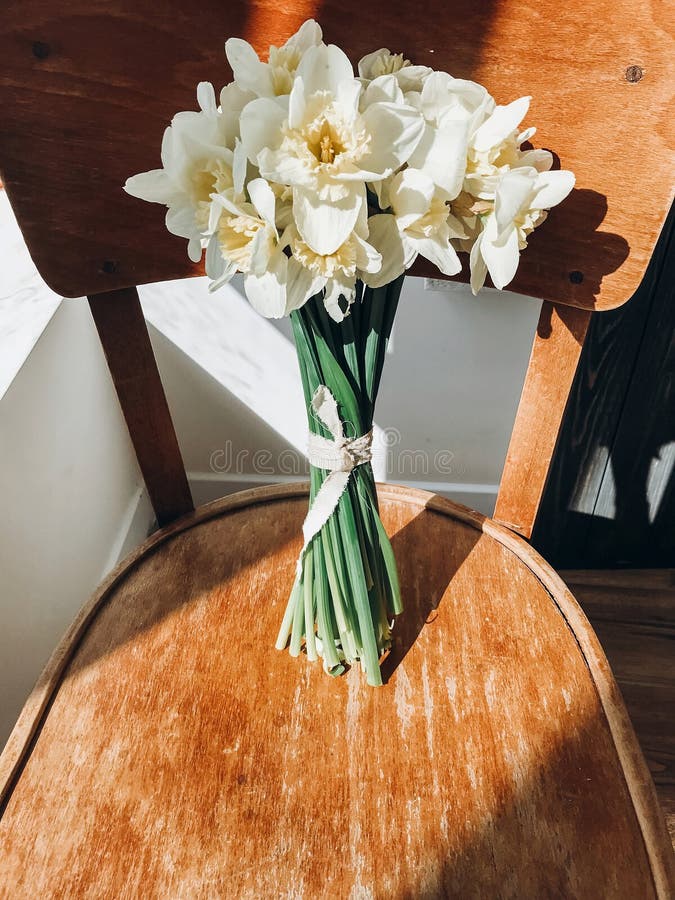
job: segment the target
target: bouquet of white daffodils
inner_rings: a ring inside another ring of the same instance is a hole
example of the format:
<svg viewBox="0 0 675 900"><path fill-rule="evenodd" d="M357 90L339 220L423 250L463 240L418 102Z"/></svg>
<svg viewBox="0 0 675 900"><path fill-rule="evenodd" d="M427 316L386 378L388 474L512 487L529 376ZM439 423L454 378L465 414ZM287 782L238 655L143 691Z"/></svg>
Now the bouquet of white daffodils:
<svg viewBox="0 0 675 900"><path fill-rule="evenodd" d="M529 234L572 189L575 179L569 171L552 171L549 151L524 148L536 129L520 129L531 98L525 97L501 107L481 85L415 64L383 48L360 60L357 77L345 52L323 42L320 26L310 19L281 47L271 47L265 63L245 41L231 37L224 46L235 80L221 89L219 106L211 83L197 87L198 111L179 112L165 132L161 150L162 168L128 178L124 189L138 198L167 205L167 230L188 240L189 259L200 261L203 250L211 291L241 272L251 306L267 318L291 315L308 413L311 474L310 509L303 528L305 541L276 646L322 661L332 675L359 659L370 684L381 684L379 661L390 645L392 620L402 609L393 551L379 518L370 454L374 406L404 273L420 254L449 277L462 270L458 252L468 252L474 294L489 277L501 289L513 279Z"/></svg>

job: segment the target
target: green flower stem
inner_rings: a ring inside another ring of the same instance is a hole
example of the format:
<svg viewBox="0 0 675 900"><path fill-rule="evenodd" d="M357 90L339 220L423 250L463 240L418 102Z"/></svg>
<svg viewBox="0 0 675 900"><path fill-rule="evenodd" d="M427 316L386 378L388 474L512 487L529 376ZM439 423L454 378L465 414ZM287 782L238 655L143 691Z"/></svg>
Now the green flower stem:
<svg viewBox="0 0 675 900"><path fill-rule="evenodd" d="M379 516L375 483L371 464L356 466L332 516L306 548L301 561L301 575L296 578L275 645L297 657L304 649L310 661L322 657L325 670L333 675L341 674L345 666L360 660L370 685L382 684L379 661L391 645L390 620L403 610L393 551ZM403 278L376 290L357 285L357 298L344 322L336 324L327 314L319 295L291 315L310 430L332 440L332 436L311 411L311 400L318 385L327 385L337 402L345 436L351 438L365 434L372 428L374 407L385 359L386 345L391 331ZM312 466L310 474L310 505L329 473Z"/></svg>

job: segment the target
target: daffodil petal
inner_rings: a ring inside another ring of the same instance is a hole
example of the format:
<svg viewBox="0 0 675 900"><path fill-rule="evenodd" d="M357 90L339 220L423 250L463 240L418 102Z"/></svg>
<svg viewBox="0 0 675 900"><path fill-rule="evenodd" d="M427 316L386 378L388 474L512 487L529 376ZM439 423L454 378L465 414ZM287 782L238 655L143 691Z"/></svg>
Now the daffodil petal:
<svg viewBox="0 0 675 900"><path fill-rule="evenodd" d="M219 242L217 235L213 234L210 238L206 248L205 265L206 275L214 282L219 280L223 275L228 267L222 255Z"/></svg>
<svg viewBox="0 0 675 900"><path fill-rule="evenodd" d="M480 250L495 287L501 290L511 282L517 271L519 260L518 230L513 226L497 241L490 241L485 235Z"/></svg>
<svg viewBox="0 0 675 900"><path fill-rule="evenodd" d="M169 170L173 156L173 150L174 134L171 125L164 130L161 147L161 157L162 165L165 170Z"/></svg>
<svg viewBox="0 0 675 900"><path fill-rule="evenodd" d="M309 48L320 44L322 40L322 30L319 24L313 19L309 19L302 24L296 33L289 38L284 45L285 48L294 49L302 53L306 52Z"/></svg>
<svg viewBox="0 0 675 900"><path fill-rule="evenodd" d="M464 190L476 198L486 200L494 200L500 178L500 174L486 175L479 175L475 174L466 175L464 181Z"/></svg>
<svg viewBox="0 0 675 900"><path fill-rule="evenodd" d="M197 263L201 261L202 255L202 247L200 239L196 238L190 238L188 242L188 257L192 262Z"/></svg>
<svg viewBox="0 0 675 900"><path fill-rule="evenodd" d="M257 97L254 93L243 89L234 82L222 87L220 95L221 114L218 120L218 124L221 135L222 143L227 146L233 146L240 133L240 115L245 106Z"/></svg>
<svg viewBox="0 0 675 900"><path fill-rule="evenodd" d="M460 193L466 169L467 149L467 120L460 119L456 121L449 121L444 127L439 129L426 125L421 139L408 161L409 165L426 173L436 185L448 194L448 199L454 199Z"/></svg>
<svg viewBox="0 0 675 900"><path fill-rule="evenodd" d="M352 239L356 246L356 261L357 269L361 272L375 273L380 271L382 264L382 256L373 246L354 232Z"/></svg>
<svg viewBox="0 0 675 900"><path fill-rule="evenodd" d="M482 247L483 233L480 233L476 239L470 251L470 284L472 292L475 296L484 285L487 274L487 267L482 255Z"/></svg>
<svg viewBox="0 0 675 900"><path fill-rule="evenodd" d="M553 157L550 151L543 149L533 149L533 150L521 152L519 158L518 165L532 167L536 169L540 172L545 172L550 170L553 163Z"/></svg>
<svg viewBox="0 0 675 900"><path fill-rule="evenodd" d="M275 197L268 183L265 179L260 178L250 181L247 188L251 201L263 220L276 232L275 221Z"/></svg>
<svg viewBox="0 0 675 900"><path fill-rule="evenodd" d="M296 75L302 78L308 94L313 94L319 91L326 91L336 96L340 85L343 81L354 79L354 74L350 61L344 52L335 45L320 45L311 47L306 51L298 67Z"/></svg>
<svg viewBox="0 0 675 900"><path fill-rule="evenodd" d="M528 207L534 189L536 170L526 168L509 171L500 179L496 193L495 208L495 220L498 234L502 232L509 227L516 218L523 207Z"/></svg>
<svg viewBox="0 0 675 900"><path fill-rule="evenodd" d="M293 193L293 209L297 226L302 238L314 252L320 255L328 255L336 251L347 239L352 231L357 220L361 204L366 200L363 196L364 190L363 186L355 186L344 199L328 203L318 197L315 191L295 187Z"/></svg>
<svg viewBox="0 0 675 900"><path fill-rule="evenodd" d="M374 63L383 55L389 55L390 53L389 49L385 48L381 48L368 54L361 58L358 64L358 75L366 80L372 78L373 73L372 68Z"/></svg>
<svg viewBox="0 0 675 900"><path fill-rule="evenodd" d="M242 89L251 91L259 96L270 97L274 95L272 76L268 66L261 62L252 46L241 38L229 38L225 44L225 52L236 82Z"/></svg>
<svg viewBox="0 0 675 900"><path fill-rule="evenodd" d="M125 181L124 190L132 196L150 202L160 203L169 205L182 195L163 169L157 169L132 176Z"/></svg>
<svg viewBox="0 0 675 900"><path fill-rule="evenodd" d="M421 91L425 80L433 71L430 67L410 65L402 68L397 71L395 76L403 92Z"/></svg>
<svg viewBox="0 0 675 900"><path fill-rule="evenodd" d="M212 194L211 199L213 204L225 210L233 216L237 216L241 214L240 206L236 203L232 197L227 194Z"/></svg>
<svg viewBox="0 0 675 900"><path fill-rule="evenodd" d="M473 139L473 147L480 153L488 150L500 143L517 128L528 111L531 98L527 96L518 99L505 106L498 106L490 116L477 130Z"/></svg>
<svg viewBox="0 0 675 900"><path fill-rule="evenodd" d="M536 132L536 127L529 127L526 129L517 136L516 142L518 146L525 142L530 140Z"/></svg>
<svg viewBox="0 0 675 900"><path fill-rule="evenodd" d="M235 142L235 147L233 155L232 174L235 197L243 194L244 185L247 172L247 157L245 149L239 138Z"/></svg>
<svg viewBox="0 0 675 900"><path fill-rule="evenodd" d="M286 283L287 279L287 258L281 251L273 256L267 269L260 274L247 274L244 279L244 287L246 295L252 307L261 315L268 318L280 318L286 315L287 301Z"/></svg>
<svg viewBox="0 0 675 900"><path fill-rule="evenodd" d="M257 164L259 154L265 149L276 148L281 140L281 130L287 115L288 98L277 98L273 99L264 97L252 101L242 110L240 123L241 139L247 155L250 161Z"/></svg>
<svg viewBox="0 0 675 900"><path fill-rule="evenodd" d="M288 119L290 128L297 128L301 125L305 110L306 104L304 82L301 76L296 76L289 96Z"/></svg>
<svg viewBox="0 0 675 900"><path fill-rule="evenodd" d="M343 310L339 302L340 298L344 298L348 310L355 297L355 277L351 277L343 274L337 274L332 278L328 280L325 288L324 303L325 307L330 317L338 323L344 320L346 314Z"/></svg>
<svg viewBox="0 0 675 900"><path fill-rule="evenodd" d="M468 125L483 117L494 108L494 102L484 87L472 81L455 78L444 72L433 72L425 79L421 94L421 109L427 122L441 127L452 121L465 121Z"/></svg>
<svg viewBox="0 0 675 900"><path fill-rule="evenodd" d="M363 119L371 138L367 154L358 161L363 169L386 176L396 170L410 158L421 138L424 130L424 122L419 112L410 107L389 103L377 103L367 108L363 114Z"/></svg>
<svg viewBox="0 0 675 900"><path fill-rule="evenodd" d="M197 89L197 98L200 108L203 112L214 116L217 115L217 107L214 88L210 82L199 82Z"/></svg>
<svg viewBox="0 0 675 900"><path fill-rule="evenodd" d="M403 105L403 93L399 85L397 78L393 75L382 75L372 80L367 86L363 94L362 105L364 109L376 102L391 102Z"/></svg>
<svg viewBox="0 0 675 900"><path fill-rule="evenodd" d="M390 202L396 216L398 228L402 230L410 226L427 212L434 196L435 188L434 181L425 173L411 167L392 177L389 189Z"/></svg>
<svg viewBox="0 0 675 900"><path fill-rule="evenodd" d="M187 238L196 237L198 231L195 220L195 215L193 207L187 204L178 206L170 207L167 211L165 222L167 230L174 235Z"/></svg>
<svg viewBox="0 0 675 900"><path fill-rule="evenodd" d="M565 170L539 173L534 184L535 194L532 206L537 209L549 209L558 204L568 196L575 184L575 178L572 172Z"/></svg>
<svg viewBox="0 0 675 900"><path fill-rule="evenodd" d="M312 174L308 169L303 160L297 156L282 151L263 148L258 155L258 165L262 176L271 181L281 184L307 186L314 185Z"/></svg>
<svg viewBox="0 0 675 900"><path fill-rule="evenodd" d="M448 276L452 276L457 274L461 271L462 265L456 252L450 244L433 238L421 238L413 240L412 242L418 253L436 266L440 272Z"/></svg>
<svg viewBox="0 0 675 900"><path fill-rule="evenodd" d="M347 116L353 117L357 114L359 106L359 100L361 95L362 89L361 83L356 79L351 79L341 83L338 88L336 97L338 105L342 107Z"/></svg>
<svg viewBox="0 0 675 900"><path fill-rule="evenodd" d="M326 282L326 277L317 276L298 262L299 261L292 257L287 262L287 313L299 308L305 304L309 298L321 291Z"/></svg>
<svg viewBox="0 0 675 900"><path fill-rule="evenodd" d="M390 214L378 214L368 219L369 233L368 242L381 254L382 262L381 268L376 273L363 272L362 279L366 284L372 287L379 287L393 281L409 267L417 256L417 252L405 238L399 230L394 216Z"/></svg>

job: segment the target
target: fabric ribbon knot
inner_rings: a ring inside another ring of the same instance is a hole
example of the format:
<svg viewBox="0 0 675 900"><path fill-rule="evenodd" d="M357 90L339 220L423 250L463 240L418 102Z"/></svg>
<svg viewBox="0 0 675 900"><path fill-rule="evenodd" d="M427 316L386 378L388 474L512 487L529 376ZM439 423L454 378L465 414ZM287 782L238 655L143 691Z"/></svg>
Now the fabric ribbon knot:
<svg viewBox="0 0 675 900"><path fill-rule="evenodd" d="M332 435L331 439L310 432L308 443L308 459L311 465L329 471L328 475L316 495L303 524L304 544L298 560L298 575L301 571L303 555L310 542L332 515L348 483L350 474L355 467L370 462L373 431L354 438L345 438L342 421L339 416L337 402L328 387L319 385L313 395L311 405L313 413Z"/></svg>

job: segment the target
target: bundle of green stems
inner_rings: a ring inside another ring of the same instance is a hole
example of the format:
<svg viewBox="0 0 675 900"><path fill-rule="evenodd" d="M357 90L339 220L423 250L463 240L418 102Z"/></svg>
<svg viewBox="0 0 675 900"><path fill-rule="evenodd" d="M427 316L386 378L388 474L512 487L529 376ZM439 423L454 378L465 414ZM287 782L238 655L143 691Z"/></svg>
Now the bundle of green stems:
<svg viewBox="0 0 675 900"><path fill-rule="evenodd" d="M359 661L370 685L381 685L380 660L390 647L393 618L403 610L393 549L380 519L373 468L370 462L354 467L333 514L305 548L276 643L278 650L287 647L294 657L304 650L311 661L322 657L325 670L333 675L340 675L347 666ZM356 299L342 322L336 323L327 313L320 294L291 314L310 431L330 439L331 435L312 412L311 401L318 386L326 386L335 397L346 437L358 437L372 430L374 409L390 336L404 276L382 287L371 289L358 282ZM325 470L311 466L310 507L329 472Z"/></svg>

